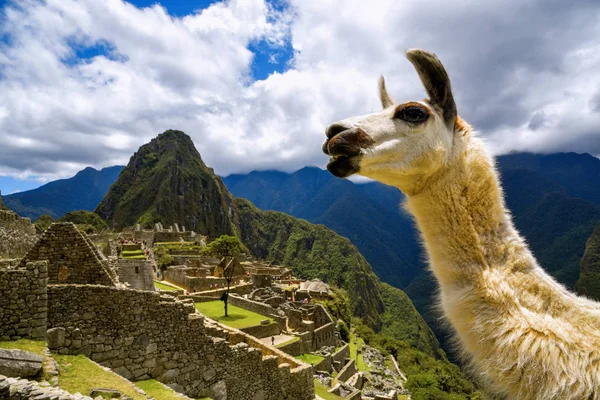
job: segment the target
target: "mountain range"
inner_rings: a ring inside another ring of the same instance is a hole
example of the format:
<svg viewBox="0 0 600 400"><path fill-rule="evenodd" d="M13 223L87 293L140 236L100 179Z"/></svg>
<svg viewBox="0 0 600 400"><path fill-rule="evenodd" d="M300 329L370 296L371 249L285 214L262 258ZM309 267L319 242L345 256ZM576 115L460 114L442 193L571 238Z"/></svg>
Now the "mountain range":
<svg viewBox="0 0 600 400"><path fill-rule="evenodd" d="M437 336L445 342L445 336L434 308L436 286L427 271L425 258L412 219L401 209L402 193L395 188L374 182L359 184L335 178L317 167L307 167L290 174L277 171L259 171L219 178L204 164L188 136L178 131L168 131L141 148L132 157L127 168L117 166L97 171L88 167L72 178L50 183L34 190L4 197L5 204L19 213L34 218L42 212L58 217L67 212L79 209L94 210L114 226L127 226L137 222L149 226L158 221L168 224L175 222L211 236L227 233L237 234L257 257L291 265L300 276L320 278L347 289L355 313L376 330L385 330L394 316L389 313L391 300L384 304L385 294L397 290L381 283L371 272L371 268L381 280L405 291ZM600 276L595 265L595 242L590 237L600 217L600 160L588 154L563 153L547 155L515 153L498 157L497 161L507 204L517 227L524 236L541 265L567 287L577 289L589 296L600 298ZM312 224L322 224L349 240L343 239L327 229ZM587 243L586 256L589 262L581 262Z"/></svg>
<svg viewBox="0 0 600 400"><path fill-rule="evenodd" d="M86 168L70 178L50 182L38 188L31 190L3 196L4 204L20 215L34 220L46 213L54 219L62 217L66 213L77 210L94 210L124 168L123 166L113 166L97 170L91 167Z"/></svg>
<svg viewBox="0 0 600 400"><path fill-rule="evenodd" d="M401 208L403 196L399 190L376 182L358 184L332 177L328 172L315 168L308 167L290 174L274 171L256 171L243 175L231 175L224 178L225 184L235 196L249 199L262 209L281 211L314 223L324 224L343 236L348 237L365 257L382 280L406 291L416 307L444 344L448 342L447 334L439 322L440 316L434 306L437 287L427 271L426 262L413 222ZM516 153L497 157L497 164L505 194L506 202L518 230L523 234L541 265L567 287L574 289L579 276L580 264L587 241L600 217L600 160L588 154L563 153L547 155L524 153Z"/></svg>

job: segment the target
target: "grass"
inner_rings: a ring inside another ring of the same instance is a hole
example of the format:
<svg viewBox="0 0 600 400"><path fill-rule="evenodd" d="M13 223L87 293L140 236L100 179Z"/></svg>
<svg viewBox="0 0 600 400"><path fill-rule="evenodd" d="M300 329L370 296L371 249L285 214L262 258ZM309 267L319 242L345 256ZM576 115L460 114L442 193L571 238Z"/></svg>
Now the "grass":
<svg viewBox="0 0 600 400"><path fill-rule="evenodd" d="M57 361L60 367L59 383L59 387L72 393L78 392L84 395L89 395L92 388L109 388L119 390L121 393L131 397L135 400L146 400L146 397L136 391L133 384L127 380L115 374L111 373L94 363L86 357L82 355L73 356L53 354L53 358Z"/></svg>
<svg viewBox="0 0 600 400"><path fill-rule="evenodd" d="M146 380L135 382L135 385L143 390L151 397L156 399L167 400L180 400L183 398L178 395L175 391L165 386L159 382L153 379L148 379L150 380Z"/></svg>
<svg viewBox="0 0 600 400"><path fill-rule="evenodd" d="M171 291L178 290L178 289L168 284L157 281L154 281L154 286L159 289L165 291Z"/></svg>
<svg viewBox="0 0 600 400"><path fill-rule="evenodd" d="M181 245L181 242L175 241L173 242L156 242L152 245L155 247L166 246ZM184 245L194 245L194 242L183 242Z"/></svg>
<svg viewBox="0 0 600 400"><path fill-rule="evenodd" d="M343 400L343 398L334 394L327 392L331 389L320 383L319 379L315 379L314 382L315 394L322 398L326 400Z"/></svg>
<svg viewBox="0 0 600 400"><path fill-rule="evenodd" d="M208 317L231 327L239 329L260 325L260 321L267 319L272 323L275 323L272 319L254 312L243 309L229 304L228 307L228 316L224 317L224 309L223 302L218 300L214 301L199 303L195 303L195 306L198 311Z"/></svg>
<svg viewBox="0 0 600 400"><path fill-rule="evenodd" d="M146 257L143 251L141 250L133 250L131 251L122 251L121 254L121 258L128 259L145 259Z"/></svg>
<svg viewBox="0 0 600 400"><path fill-rule="evenodd" d="M40 355L44 356L44 350L47 346L46 341L36 341L28 339L21 339L14 341L0 341L0 348L9 349L17 349L31 352Z"/></svg>
<svg viewBox="0 0 600 400"><path fill-rule="evenodd" d="M153 248L157 251L161 249L164 250L196 250L200 251L204 249L204 247L200 245L194 244L194 242L184 242L183 245L179 242L161 242L157 243L154 243Z"/></svg>
<svg viewBox="0 0 600 400"><path fill-rule="evenodd" d="M315 365L319 363L324 360L324 357L318 355L310 354L301 354L303 355L295 356L295 358L312 365Z"/></svg>
<svg viewBox="0 0 600 400"><path fill-rule="evenodd" d="M355 360L357 367L358 371L366 371L370 370L364 362L363 358L362 353L358 354L358 349L361 349L364 344L363 338L358 337L354 334L351 334L350 337L349 348L350 346L350 357Z"/></svg>
<svg viewBox="0 0 600 400"><path fill-rule="evenodd" d="M298 341L301 339L297 336L285 342L279 344L274 347L279 348Z"/></svg>

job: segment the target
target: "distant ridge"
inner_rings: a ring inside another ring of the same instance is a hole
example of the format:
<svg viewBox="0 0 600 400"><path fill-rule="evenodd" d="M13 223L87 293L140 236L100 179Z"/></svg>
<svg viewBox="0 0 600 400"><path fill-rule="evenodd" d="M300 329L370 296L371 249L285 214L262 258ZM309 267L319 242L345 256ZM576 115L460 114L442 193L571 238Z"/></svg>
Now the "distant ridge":
<svg viewBox="0 0 600 400"><path fill-rule="evenodd" d="M113 166L97 170L91 167L86 168L70 178L53 181L35 189L3 196L4 204L21 216L28 217L34 220L43 214L47 214L56 219L71 211L78 210L92 211L100 202L112 184L117 178L124 166Z"/></svg>

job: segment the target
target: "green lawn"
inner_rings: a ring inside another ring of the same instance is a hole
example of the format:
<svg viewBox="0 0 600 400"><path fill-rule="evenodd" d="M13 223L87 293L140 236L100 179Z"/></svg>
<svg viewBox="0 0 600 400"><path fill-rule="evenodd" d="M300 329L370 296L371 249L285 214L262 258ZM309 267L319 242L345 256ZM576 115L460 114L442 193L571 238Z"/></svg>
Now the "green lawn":
<svg viewBox="0 0 600 400"><path fill-rule="evenodd" d="M295 356L295 358L312 365L315 365L319 363L323 360L324 360L324 357L318 355L310 354L301 354L303 355Z"/></svg>
<svg viewBox="0 0 600 400"><path fill-rule="evenodd" d="M198 311L208 317L231 327L239 329L260 325L260 321L267 319L272 323L275 323L272 319L262 315L228 304L228 316L224 317L224 309L223 302L217 300L213 301L200 303L195 303L195 306Z"/></svg>
<svg viewBox="0 0 600 400"><path fill-rule="evenodd" d="M46 341L36 341L28 339L21 339L14 341L0 341L0 348L9 349L17 349L32 352L44 356L44 350L47 346Z"/></svg>
<svg viewBox="0 0 600 400"><path fill-rule="evenodd" d="M131 251L122 251L121 254L121 258L128 259L144 259L146 258L144 252L141 250L133 250Z"/></svg>
<svg viewBox="0 0 600 400"><path fill-rule="evenodd" d="M53 354L53 358L57 361L60 367L59 383L59 387L73 394L77 392L89 396L91 388L109 388L116 389L136 400L146 400L146 397L137 392L131 382L115 374L108 372L94 363L86 357L82 355L73 356Z"/></svg>
<svg viewBox="0 0 600 400"><path fill-rule="evenodd" d="M314 379L315 394L326 400L343 400L343 398L334 394L328 392L331 388L328 387L320 383L319 379Z"/></svg>
<svg viewBox="0 0 600 400"><path fill-rule="evenodd" d="M279 348L298 341L301 339L297 336L285 342L279 344L274 347Z"/></svg>
<svg viewBox="0 0 600 400"><path fill-rule="evenodd" d="M193 242L184 242L183 245L179 242L157 242L159 243L154 243L153 248L157 251L161 249L166 251L171 250L195 250L200 251L204 249L204 247L196 244Z"/></svg>
<svg viewBox="0 0 600 400"><path fill-rule="evenodd" d="M135 382L135 385L143 390L151 397L156 399L167 400L179 400L183 399L175 391L165 386L159 382L153 379Z"/></svg>
<svg viewBox="0 0 600 400"><path fill-rule="evenodd" d="M156 281L154 281L154 286L159 289L165 291L171 291L178 290L178 289L168 284L162 282Z"/></svg>
<svg viewBox="0 0 600 400"><path fill-rule="evenodd" d="M349 348L350 346L350 357L355 360L357 367L358 371L368 371L369 369L365 364L363 358L362 353L358 354L358 349L363 347L364 343L363 339L359 337L357 338L355 334L351 334L350 337Z"/></svg>

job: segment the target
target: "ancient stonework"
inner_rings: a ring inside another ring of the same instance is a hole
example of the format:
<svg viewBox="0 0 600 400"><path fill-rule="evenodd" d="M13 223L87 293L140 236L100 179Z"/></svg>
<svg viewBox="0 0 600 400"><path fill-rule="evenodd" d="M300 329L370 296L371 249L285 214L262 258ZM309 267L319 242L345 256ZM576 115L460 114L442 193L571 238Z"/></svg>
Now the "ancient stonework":
<svg viewBox="0 0 600 400"><path fill-rule="evenodd" d="M45 338L46 328L47 295L46 291L47 279L47 262L29 262L22 266L17 266L19 260L1 260L0 268L0 340L17 340L22 338L41 339Z"/></svg>
<svg viewBox="0 0 600 400"><path fill-rule="evenodd" d="M133 289L155 291L153 273L154 272L152 262L147 260L125 259L117 259L115 262L115 270L118 275L120 283L126 284Z"/></svg>
<svg viewBox="0 0 600 400"><path fill-rule="evenodd" d="M12 211L0 209L0 259L7 258L19 258L26 254L29 249L33 246L37 239L36 231L29 218L22 218Z"/></svg>
<svg viewBox="0 0 600 400"><path fill-rule="evenodd" d="M59 388L51 387L46 387L35 381L31 381L24 379L11 378L1 375L0 376L0 399L21 400L31 399L40 400L92 400L91 397L79 395L73 395Z"/></svg>
<svg viewBox="0 0 600 400"><path fill-rule="evenodd" d="M85 233L80 232L73 223L53 223L38 242L29 251L21 261L21 265L25 265L28 261L48 260L48 284L97 284L114 286L119 282L115 273L109 266L108 260L104 258L90 240Z"/></svg>
<svg viewBox="0 0 600 400"><path fill-rule="evenodd" d="M299 364L293 368L288 364L281 364L276 356L263 356L262 351L243 342L230 347L230 342L207 335L203 316L196 312L192 302L181 302L170 296L149 292L95 285L50 285L48 289L49 298L48 327L64 331L53 350L63 354L83 354L129 379L138 380L152 377L192 397L210 396L215 399L313 400L314 396L311 367Z"/></svg>

